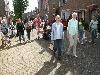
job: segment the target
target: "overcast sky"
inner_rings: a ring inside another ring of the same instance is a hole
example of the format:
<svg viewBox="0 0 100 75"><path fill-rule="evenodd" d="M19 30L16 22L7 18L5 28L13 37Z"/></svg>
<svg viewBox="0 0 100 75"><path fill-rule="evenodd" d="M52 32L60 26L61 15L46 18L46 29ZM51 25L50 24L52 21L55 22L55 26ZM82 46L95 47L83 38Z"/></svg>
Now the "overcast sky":
<svg viewBox="0 0 100 75"><path fill-rule="evenodd" d="M29 6L28 6L26 11L24 12L30 12L30 11L35 9L35 7L38 7L38 3L37 0L29 0ZM9 5L11 12L13 9L13 4L12 0L7 0L9 1Z"/></svg>

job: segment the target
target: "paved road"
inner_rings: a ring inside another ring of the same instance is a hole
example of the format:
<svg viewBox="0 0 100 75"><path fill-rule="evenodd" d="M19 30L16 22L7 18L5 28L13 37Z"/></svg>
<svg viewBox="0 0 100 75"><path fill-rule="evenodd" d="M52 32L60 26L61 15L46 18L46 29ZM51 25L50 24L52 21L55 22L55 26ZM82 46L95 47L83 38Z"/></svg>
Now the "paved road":
<svg viewBox="0 0 100 75"><path fill-rule="evenodd" d="M77 53L78 57L79 58L76 58L72 56L68 56L66 53L67 46L65 41L63 44L64 44L63 50L62 59L61 61L58 61L53 57L52 52L53 51L48 48L49 47L50 41L45 40L41 39L39 40L35 39L36 37L36 33L34 33L34 36L32 33L31 38L32 39L31 43L22 44L18 44L17 37L16 39L12 39L12 45L9 49L5 48L4 49L0 48L0 75L100 75L100 40L99 40L100 38L96 40L97 44L97 45L92 46L91 44L87 43L84 44L86 45L78 45Z"/></svg>

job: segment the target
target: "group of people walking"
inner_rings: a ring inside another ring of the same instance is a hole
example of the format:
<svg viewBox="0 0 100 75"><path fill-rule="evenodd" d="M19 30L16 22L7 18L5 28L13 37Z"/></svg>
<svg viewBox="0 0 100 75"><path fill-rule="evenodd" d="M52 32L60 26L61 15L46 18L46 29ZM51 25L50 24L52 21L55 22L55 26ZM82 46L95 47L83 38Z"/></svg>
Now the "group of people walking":
<svg viewBox="0 0 100 75"><path fill-rule="evenodd" d="M12 21L9 21L12 23L7 23L7 20L5 19L2 20L0 26L1 29L0 30L3 34L4 35L5 35L9 36L13 38L14 37L19 37L19 43L22 43L22 39L25 44L26 40L27 37L28 40L27 41L31 42L30 41L30 38L31 34L30 36L31 31L35 28L37 29L37 35L39 35L39 26L41 22L39 15L32 21L27 21L29 20L23 21L23 20L19 18L20 19L16 19L16 21L14 25ZM38 37L39 39L39 36Z"/></svg>
<svg viewBox="0 0 100 75"><path fill-rule="evenodd" d="M71 50L73 50L73 54L75 57L79 57L77 55L77 44L78 42L83 45L85 40L84 38L85 36L84 37L85 33L85 30L84 25L85 25L83 20L81 17L78 22L77 18L78 16L76 12L75 12L73 13L72 14L72 18L69 20L67 30L67 36L68 48L67 53L68 55L71 54ZM55 21L52 25L51 40L55 41L54 42L54 57L57 51L58 53L57 52L58 56L58 57L56 58L61 59L62 50L61 49L62 45L62 41L64 38L63 24L62 24L60 20L61 20L60 16L58 14L55 18L56 22ZM91 21L89 25L88 31L90 31L91 35L91 42L92 44L96 44L95 41L96 37L97 39L97 34L99 34L100 33L98 29L98 23L100 25L96 18L96 16L93 16Z"/></svg>
<svg viewBox="0 0 100 75"><path fill-rule="evenodd" d="M77 55L77 44L78 42L83 45L84 44L85 30L85 25L84 27L85 23L84 21L81 17L78 22L77 18L78 16L76 12L74 12L73 14L72 12L72 16L70 20L69 18L67 30L67 34L66 37L67 35L68 48L67 53L68 55L71 54L71 50L73 50L73 54L75 57L79 57ZM7 25L3 20L2 23L1 29L4 34L7 34L8 32L7 28L11 29L12 30L16 29L17 30L16 33L17 31L16 37L19 36L19 40L21 44L23 38L24 43L25 41L25 36L24 38L25 32L26 29L28 41L30 41L30 33L34 27L35 29L36 27L38 38L37 36L38 40L40 38L39 35L39 29L41 26L41 20L38 14L37 17L32 21L27 21L24 23L20 18L16 20L16 24L15 26L11 25L7 26ZM55 56L57 51L58 53L57 52L58 56L58 59L61 59L62 49L61 51L62 47L62 40L63 40L65 35L64 32L63 25L61 21L61 19L59 15L57 15L54 20L55 20L52 25L51 32L51 40L54 41L54 54ZM92 19L89 25L88 31L90 31L91 35L91 40L92 44L96 44L95 40L98 36L98 35L100 32L100 20L99 16L98 19L96 16L92 16ZM10 34L14 34L13 32Z"/></svg>
<svg viewBox="0 0 100 75"><path fill-rule="evenodd" d="M37 31L37 34L38 38L37 36L38 40L40 38L39 35L39 29L41 24L41 20L38 14L37 16L34 20L30 21L26 21L24 22L20 20L22 19L18 19L16 25L16 27L19 38L20 44L21 42L21 38L22 36L24 43L25 41L25 37L23 36L27 34L28 41L30 42L30 38L31 34L30 34L32 30L33 32L34 27ZM26 30L26 34L25 32Z"/></svg>

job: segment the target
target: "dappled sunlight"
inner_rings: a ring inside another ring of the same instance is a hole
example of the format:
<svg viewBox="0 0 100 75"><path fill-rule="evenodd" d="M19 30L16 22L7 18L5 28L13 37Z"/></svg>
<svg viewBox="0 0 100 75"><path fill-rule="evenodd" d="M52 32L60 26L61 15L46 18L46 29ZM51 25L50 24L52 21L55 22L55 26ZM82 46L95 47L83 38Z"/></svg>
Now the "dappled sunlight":
<svg viewBox="0 0 100 75"><path fill-rule="evenodd" d="M64 75L73 75L71 71L69 71Z"/></svg>

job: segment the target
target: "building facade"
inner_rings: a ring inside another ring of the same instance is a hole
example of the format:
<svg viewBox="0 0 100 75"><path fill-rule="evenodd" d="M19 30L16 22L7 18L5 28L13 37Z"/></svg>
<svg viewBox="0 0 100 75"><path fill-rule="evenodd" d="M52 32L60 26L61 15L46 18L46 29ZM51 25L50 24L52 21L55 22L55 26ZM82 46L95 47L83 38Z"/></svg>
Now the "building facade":
<svg viewBox="0 0 100 75"><path fill-rule="evenodd" d="M100 1L98 0L67 0L67 2L66 6L64 6L65 9L69 9L71 12L76 11L78 13L78 17L81 18L82 17L85 21L89 22L90 21L92 16L95 15L96 16L99 12L100 14Z"/></svg>
<svg viewBox="0 0 100 75"><path fill-rule="evenodd" d="M49 11L48 2L50 0L38 0L38 11L42 19L47 19L48 17L48 9Z"/></svg>
<svg viewBox="0 0 100 75"><path fill-rule="evenodd" d="M0 17L2 17L6 14L5 11L5 1L4 0L0 0Z"/></svg>
<svg viewBox="0 0 100 75"><path fill-rule="evenodd" d="M53 13L54 15L59 14L63 20L64 19L67 20L72 12L77 12L78 14L78 18L82 18L87 22L89 22L91 19L92 15L98 15L96 14L100 13L100 0L40 0L38 1L42 4L39 4L39 9L41 10L39 10L41 14L41 15L48 14L48 17L50 21L53 17L52 18ZM48 10L45 9L45 6L47 6ZM45 3L46 2L48 3Z"/></svg>
<svg viewBox="0 0 100 75"><path fill-rule="evenodd" d="M58 7L62 8L60 10L61 12L65 11L66 14L60 14L66 17L67 18L69 15L68 14L69 12L70 14L75 11L76 12L78 13L78 18L82 18L87 22L89 22L90 21L92 16L95 15L96 16L99 12L100 14L100 1L98 0L65 0L67 1ZM67 17L66 15L67 15L68 15Z"/></svg>
<svg viewBox="0 0 100 75"><path fill-rule="evenodd" d="M4 0L5 2L5 16L8 17L10 16L10 12L9 5L9 1L8 0Z"/></svg>
<svg viewBox="0 0 100 75"><path fill-rule="evenodd" d="M9 2L8 0L0 0L0 19L3 19L4 17L4 19L10 16L10 15Z"/></svg>

